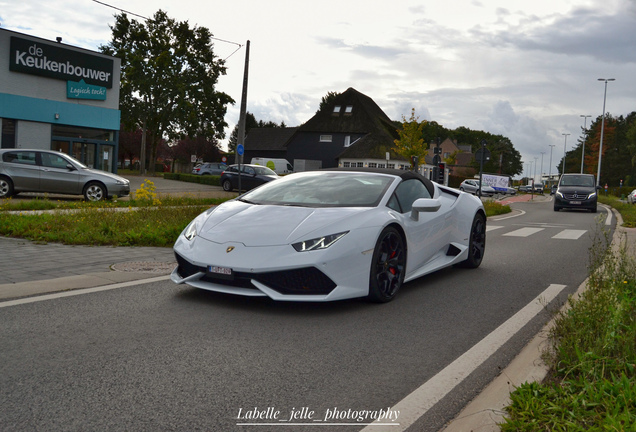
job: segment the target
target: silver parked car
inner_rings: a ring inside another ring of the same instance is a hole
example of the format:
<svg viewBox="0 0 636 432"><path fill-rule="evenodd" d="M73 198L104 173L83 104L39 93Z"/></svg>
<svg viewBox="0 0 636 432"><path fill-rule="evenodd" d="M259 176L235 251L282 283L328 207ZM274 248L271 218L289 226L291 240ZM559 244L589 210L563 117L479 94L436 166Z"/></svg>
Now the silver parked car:
<svg viewBox="0 0 636 432"><path fill-rule="evenodd" d="M191 174L204 175L216 175L221 176L222 172L226 170L228 166L223 163L212 163L206 162L201 164L194 167Z"/></svg>
<svg viewBox="0 0 636 432"><path fill-rule="evenodd" d="M114 174L99 170L91 169L69 155L57 151L33 149L0 149L0 198L6 198L21 192L34 192L77 195L83 195L86 200L97 201L114 196L126 196L130 194L130 187L129 180Z"/></svg>
<svg viewBox="0 0 636 432"><path fill-rule="evenodd" d="M627 202L632 204L636 204L636 189L634 189L627 197Z"/></svg>
<svg viewBox="0 0 636 432"><path fill-rule="evenodd" d="M475 195L477 195L477 192L480 187L480 183L479 180L467 179L460 184L459 190ZM487 185L481 185L481 196L492 196L496 193L495 189Z"/></svg>

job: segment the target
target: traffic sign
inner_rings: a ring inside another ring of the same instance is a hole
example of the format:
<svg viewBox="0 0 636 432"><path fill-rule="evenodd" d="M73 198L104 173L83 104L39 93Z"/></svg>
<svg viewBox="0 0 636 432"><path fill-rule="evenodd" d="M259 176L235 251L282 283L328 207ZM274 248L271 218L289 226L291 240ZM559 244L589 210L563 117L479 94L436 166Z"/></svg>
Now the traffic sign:
<svg viewBox="0 0 636 432"><path fill-rule="evenodd" d="M237 154L241 156L243 156L244 152L244 146L242 144L238 144L237 147Z"/></svg>
<svg viewBox="0 0 636 432"><path fill-rule="evenodd" d="M482 160L482 155L482 153L484 157L483 158L485 161L489 161L490 159L491 153L488 149L484 148L477 150L475 154L475 159L478 161Z"/></svg>

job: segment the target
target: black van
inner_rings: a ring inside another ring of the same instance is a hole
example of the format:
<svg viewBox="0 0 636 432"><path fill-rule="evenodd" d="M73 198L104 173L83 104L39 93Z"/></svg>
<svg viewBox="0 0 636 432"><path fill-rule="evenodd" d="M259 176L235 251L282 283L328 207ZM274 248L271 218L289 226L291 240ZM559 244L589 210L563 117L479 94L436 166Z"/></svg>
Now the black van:
<svg viewBox="0 0 636 432"><path fill-rule="evenodd" d="M597 210L597 192L601 186L596 186L594 175L588 174L563 174L560 179L555 195L554 202L554 211L558 211L564 208L577 208L589 210L595 214Z"/></svg>

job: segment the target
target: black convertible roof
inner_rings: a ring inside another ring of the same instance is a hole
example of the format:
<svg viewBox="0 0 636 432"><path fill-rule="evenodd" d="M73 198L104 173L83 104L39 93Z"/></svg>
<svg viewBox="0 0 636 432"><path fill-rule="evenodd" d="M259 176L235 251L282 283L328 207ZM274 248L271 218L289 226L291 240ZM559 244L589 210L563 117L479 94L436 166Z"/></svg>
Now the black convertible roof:
<svg viewBox="0 0 636 432"><path fill-rule="evenodd" d="M421 181L432 196L434 195L434 187L433 182L420 174L414 171L380 168L328 168L320 171L358 172L371 173L377 173L398 176L404 180L413 179L417 179Z"/></svg>

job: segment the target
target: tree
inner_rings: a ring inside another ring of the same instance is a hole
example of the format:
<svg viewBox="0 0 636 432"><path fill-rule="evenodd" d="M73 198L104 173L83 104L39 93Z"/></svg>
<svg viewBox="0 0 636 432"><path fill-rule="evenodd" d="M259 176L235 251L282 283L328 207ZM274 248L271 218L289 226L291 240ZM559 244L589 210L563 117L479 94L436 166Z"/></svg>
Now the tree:
<svg viewBox="0 0 636 432"><path fill-rule="evenodd" d="M420 123L419 118L415 116L415 109L412 108L411 116L408 121L403 115L402 129L397 129L400 138L394 141L395 147L392 149L397 153L411 162L413 156L417 157L422 163L425 157L428 153L428 147L422 136L422 131L426 122L424 121Z"/></svg>
<svg viewBox="0 0 636 432"><path fill-rule="evenodd" d="M341 93L330 91L324 96L322 98L317 112L319 112L325 108L325 107L330 105L333 100L341 94Z"/></svg>
<svg viewBox="0 0 636 432"><path fill-rule="evenodd" d="M112 41L99 48L103 53L121 58L121 75L120 104L123 122L130 131L140 127L146 131L149 140L151 171L154 171L154 162L158 146L162 139L175 140L185 136L206 138L212 144L225 137L224 129L227 125L224 119L228 105L235 102L229 95L215 90L219 76L226 73L225 63L214 55L210 31L203 27L190 27L187 21L179 22L168 17L166 13L160 10L152 18L143 23L128 19L125 13L115 15L115 23L112 27Z"/></svg>

